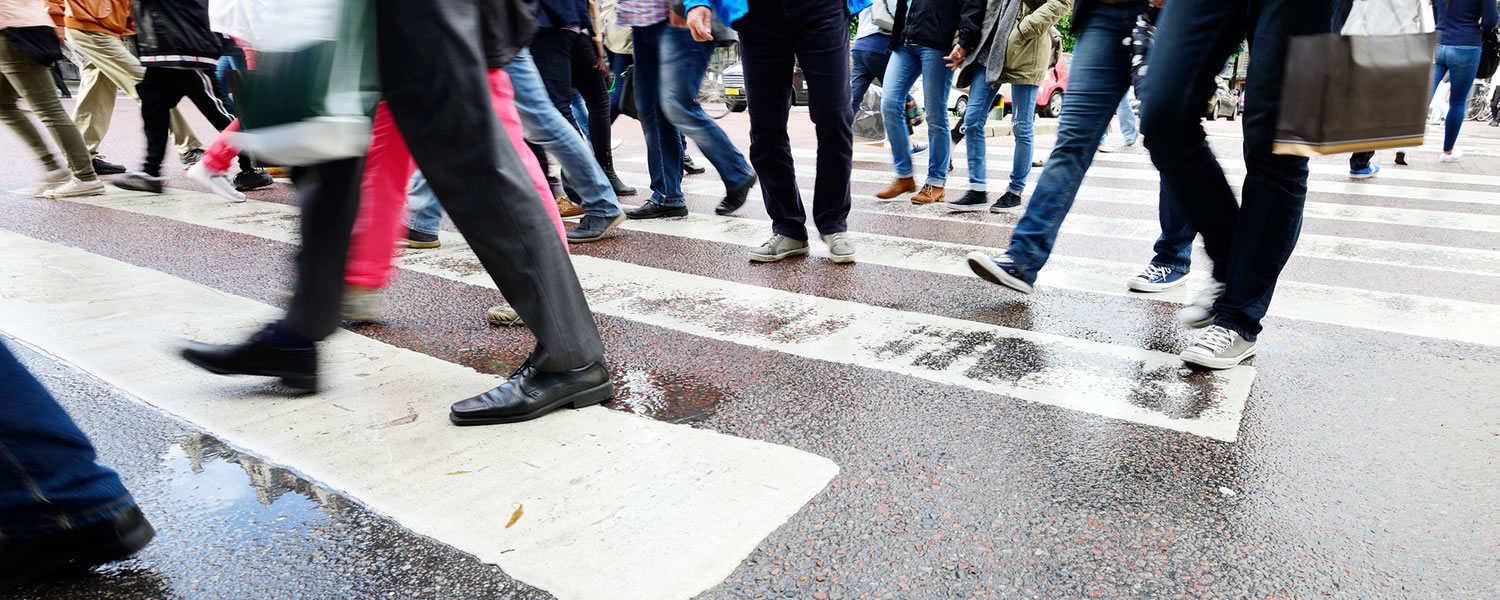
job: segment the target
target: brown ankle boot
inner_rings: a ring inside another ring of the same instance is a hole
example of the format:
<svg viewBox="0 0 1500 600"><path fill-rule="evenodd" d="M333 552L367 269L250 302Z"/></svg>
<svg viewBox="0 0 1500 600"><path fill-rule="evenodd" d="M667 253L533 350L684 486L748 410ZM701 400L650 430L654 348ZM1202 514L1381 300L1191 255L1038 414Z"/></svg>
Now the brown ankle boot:
<svg viewBox="0 0 1500 600"><path fill-rule="evenodd" d="M882 199L891 199L903 194L917 190L913 177L896 178L888 188L877 193L876 197Z"/></svg>
<svg viewBox="0 0 1500 600"><path fill-rule="evenodd" d="M922 204L941 203L945 201L945 191L943 187L937 187L930 185L924 185L920 191L912 199L912 204Z"/></svg>

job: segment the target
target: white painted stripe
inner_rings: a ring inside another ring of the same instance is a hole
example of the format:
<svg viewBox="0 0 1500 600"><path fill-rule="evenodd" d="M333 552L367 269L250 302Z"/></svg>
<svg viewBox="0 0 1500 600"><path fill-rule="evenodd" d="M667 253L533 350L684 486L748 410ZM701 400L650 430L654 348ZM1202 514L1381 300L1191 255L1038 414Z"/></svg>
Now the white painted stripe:
<svg viewBox="0 0 1500 600"><path fill-rule="evenodd" d="M1246 366L1219 372L1182 375L1180 358L1171 354L794 293L585 256L573 256L574 265L595 312L695 335L797 356L870 368L1223 440L1234 441L1254 369ZM177 191L165 196L115 194L78 201L281 241L294 241L296 234L295 206L255 201L231 205L210 194ZM443 248L402 256L399 267L473 285L495 287L459 234L442 231ZM1180 418L1145 406L1176 410L1190 405L1210 407L1192 418ZM775 322L763 321L765 315L775 315Z"/></svg>
<svg viewBox="0 0 1500 600"><path fill-rule="evenodd" d="M642 418L598 407L563 411L531 423L460 429L446 422L447 404L497 385L499 378L350 333L339 331L322 348L326 392L312 399L271 395L262 384L208 374L175 356L173 336L236 342L245 330L278 315L271 307L178 278L78 250L0 231L0 261L4 262L5 293L0 295L0 329L60 358L161 409L198 424L214 434L345 493L414 530L500 566L510 575L564 599L635 599L690 598L722 581L773 531L823 489L839 470L831 461L795 449ZM518 507L523 512L513 527L506 524Z"/></svg>
<svg viewBox="0 0 1500 600"><path fill-rule="evenodd" d="M1393 266L1425 270L1477 275L1500 276L1500 250L1476 249L1304 233L1300 238L1293 260L1299 257ZM1084 235L1137 241L1142 245L1142 262L1150 258L1150 244L1161 234L1157 219L1109 217L1072 213L1064 221L1060 236ZM1000 217L953 214L940 207L911 205L907 199L881 200L869 195L854 194L854 211L860 213L969 223L993 227L1011 228L1017 216ZM715 196L723 193L722 183L713 180L697 179L683 182L685 193ZM1079 199L1118 194L1124 197L1142 192L1135 190L1112 190L1089 186ZM617 174L627 183L644 187L649 184L647 174L617 170ZM812 198L813 190L802 187L803 197ZM1195 242L1195 247L1202 248L1201 243Z"/></svg>

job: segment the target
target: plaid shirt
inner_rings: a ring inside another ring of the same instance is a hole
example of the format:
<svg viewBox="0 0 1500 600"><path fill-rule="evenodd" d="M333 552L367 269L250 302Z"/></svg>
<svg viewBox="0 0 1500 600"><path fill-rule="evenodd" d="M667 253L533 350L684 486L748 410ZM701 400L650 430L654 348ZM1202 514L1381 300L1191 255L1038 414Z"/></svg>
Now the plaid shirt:
<svg viewBox="0 0 1500 600"><path fill-rule="evenodd" d="M618 26L641 27L647 27L667 20L669 15L668 0L619 0L616 8L617 14L617 22Z"/></svg>

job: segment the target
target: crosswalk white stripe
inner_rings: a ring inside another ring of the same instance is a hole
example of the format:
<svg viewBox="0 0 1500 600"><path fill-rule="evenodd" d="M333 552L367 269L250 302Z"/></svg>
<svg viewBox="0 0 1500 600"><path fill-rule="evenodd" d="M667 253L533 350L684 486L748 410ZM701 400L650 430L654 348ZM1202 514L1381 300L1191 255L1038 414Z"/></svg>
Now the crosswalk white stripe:
<svg viewBox="0 0 1500 600"><path fill-rule="evenodd" d="M855 365L1032 401L1227 441L1234 441L1255 369L1245 366L1214 373L1181 375L1182 362L1172 354L800 294L586 256L573 256L574 266L596 312L704 337L812 359ZM209 194L175 191L164 198L114 194L105 198L69 199L280 241L293 241L296 237L295 206L254 201L230 205ZM444 248L401 256L401 268L475 285L495 287L458 234L442 232ZM1191 404L1211 407L1193 418L1179 418L1140 405L1162 403L1169 410L1187 406ZM991 373L1017 367L1029 361L991 360L992 355L1018 351L1039 359L1023 372ZM763 328L760 318L769 315L778 319L778 327ZM1143 391L1154 398L1141 403Z"/></svg>
<svg viewBox="0 0 1500 600"><path fill-rule="evenodd" d="M721 582L771 533L823 489L839 470L832 461L795 449L642 418L598 407L563 411L536 421L493 428L456 428L444 419L448 403L496 386L499 378L351 333L337 332L322 348L326 392L315 398L290 398L270 393L263 384L211 375L174 356L172 336L221 341L241 340L245 330L278 315L271 307L163 273L0 230L0 261L4 262L5 293L0 295L0 330L67 361L158 408L198 424L223 439L299 471L420 533L501 566L508 574L563 599L633 599L690 598Z"/></svg>
<svg viewBox="0 0 1500 600"><path fill-rule="evenodd" d="M1293 262L1300 257L1349 262L1376 264L1475 275L1500 275L1500 251L1434 245L1304 233L1300 238ZM1063 224L1060 236L1084 235L1136 241L1142 245L1142 262L1149 258L1149 247L1161 233L1157 219L1108 217L1074 213L1069 215ZM913 206L904 198L893 201L881 200L869 195L854 194L854 211L860 213L968 223L992 227L1013 227L1011 219L954 214L935 206ZM721 182L699 179L683 182L684 193L708 195L723 194ZM627 183L643 187L649 185L649 176L643 173L617 170L617 174ZM1116 191L1085 187L1087 194L1108 195ZM813 190L801 188L804 198L811 198ZM1201 248L1201 242L1195 242L1195 247Z"/></svg>

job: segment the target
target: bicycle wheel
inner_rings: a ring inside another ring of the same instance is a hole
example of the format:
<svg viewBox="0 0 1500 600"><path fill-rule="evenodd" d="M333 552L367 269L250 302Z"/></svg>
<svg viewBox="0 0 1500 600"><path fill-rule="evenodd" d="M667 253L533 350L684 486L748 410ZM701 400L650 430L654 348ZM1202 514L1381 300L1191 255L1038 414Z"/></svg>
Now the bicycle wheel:
<svg viewBox="0 0 1500 600"><path fill-rule="evenodd" d="M696 99L699 104L710 117L717 120L722 118L731 112L732 106L723 92L722 83L722 71L710 68L705 74Z"/></svg>

